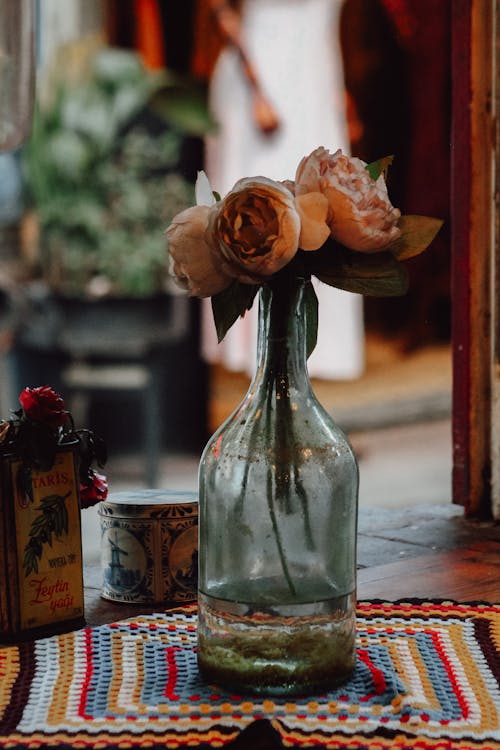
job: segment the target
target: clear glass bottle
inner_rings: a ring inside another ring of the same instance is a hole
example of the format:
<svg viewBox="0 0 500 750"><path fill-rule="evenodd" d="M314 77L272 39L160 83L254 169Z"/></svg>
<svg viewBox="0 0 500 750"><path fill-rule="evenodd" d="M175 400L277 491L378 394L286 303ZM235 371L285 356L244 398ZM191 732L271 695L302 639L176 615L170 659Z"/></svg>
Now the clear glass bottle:
<svg viewBox="0 0 500 750"><path fill-rule="evenodd" d="M311 388L306 363L306 317L305 292L308 281L289 276L280 278L260 291L258 355L257 369L244 400L208 442L200 462L199 511L199 611L198 658L200 670L207 680L238 690L276 694L290 694L330 688L345 681L353 671L355 659L355 602L358 471L356 459L346 437L317 400Z"/></svg>

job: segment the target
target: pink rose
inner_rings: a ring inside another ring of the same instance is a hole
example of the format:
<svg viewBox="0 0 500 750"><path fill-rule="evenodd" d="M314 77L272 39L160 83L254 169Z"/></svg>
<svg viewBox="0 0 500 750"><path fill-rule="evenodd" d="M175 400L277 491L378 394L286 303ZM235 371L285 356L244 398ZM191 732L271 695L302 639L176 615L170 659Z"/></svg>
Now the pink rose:
<svg viewBox="0 0 500 750"><path fill-rule="evenodd" d="M210 215L210 233L213 243L220 250L222 270L228 275L244 283L250 284L259 283L283 268L295 255L299 246L300 218L294 204L294 197L290 191L278 183L263 177L241 179L217 206L217 210Z"/></svg>
<svg viewBox="0 0 500 750"><path fill-rule="evenodd" d="M401 235L397 224L401 215L399 210L393 207L389 199L383 174L373 181L366 168L366 164L360 159L346 156L339 150L332 154L321 146L302 160L298 167L295 180L295 193L297 197L319 192L326 196L328 203L328 213L326 221L333 238L350 249L367 253L379 251L397 239Z"/></svg>
<svg viewBox="0 0 500 750"><path fill-rule="evenodd" d="M172 270L178 284L192 295L199 297L209 297L222 291L232 282L232 278L226 275L217 263L217 255L208 239L207 230L209 213L214 210L204 204L186 209L175 216L167 230L168 247L171 260Z"/></svg>

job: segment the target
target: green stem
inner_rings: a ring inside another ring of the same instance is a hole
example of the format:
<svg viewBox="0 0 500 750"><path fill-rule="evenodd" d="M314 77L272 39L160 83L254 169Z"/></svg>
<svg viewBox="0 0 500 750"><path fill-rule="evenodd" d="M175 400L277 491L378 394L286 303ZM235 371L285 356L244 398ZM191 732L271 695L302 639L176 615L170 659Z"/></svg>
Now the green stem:
<svg viewBox="0 0 500 750"><path fill-rule="evenodd" d="M251 462L247 459L245 463L241 487L241 492L235 507L236 513L241 513L244 506L244 502L246 493L249 471ZM254 437L256 433L258 433L260 426L260 420L254 418L253 424L250 429L250 436L248 441L248 445L252 445L254 442ZM255 390L249 400L250 402L255 396Z"/></svg>
<svg viewBox="0 0 500 750"><path fill-rule="evenodd" d="M296 595L296 590L289 572L283 543L276 515L275 509L276 481L273 485L273 480L272 467L268 465L267 475L266 490L269 512L282 570L290 592L294 598ZM265 420L263 426L265 433L267 444L271 438L272 424L271 418L273 411L272 405L274 389L269 387L267 391L267 396L265 406Z"/></svg>
<svg viewBox="0 0 500 750"><path fill-rule="evenodd" d="M293 465L294 473L294 478L295 488L301 504L303 513L304 521L306 546L310 551L314 551L316 547L315 546L312 530L310 519L308 499L304 490L301 479L300 479L297 465L295 460Z"/></svg>
<svg viewBox="0 0 500 750"><path fill-rule="evenodd" d="M290 447L291 465L293 472L295 489L302 508L304 520L306 546L313 551L315 547L310 520L308 502L301 480L293 446L290 438L292 433L290 421L288 417L292 412L290 401L290 386L287 361L289 354L287 349L289 345L285 330L281 329L280 333L283 339L283 344L279 352L278 367L278 376L276 382L276 432L279 438L279 444ZM280 494L284 496L284 506L286 511L291 513L293 509L290 496L291 486L291 471L290 476L282 478L280 473L281 481L279 485ZM286 316L284 320L280 321L282 325L286 323ZM280 412L284 414L284 419L280 418Z"/></svg>
<svg viewBox="0 0 500 750"><path fill-rule="evenodd" d="M268 469L267 486L267 494L269 511L278 551L279 556L283 572L289 589L292 596L296 596L296 590L289 572L284 549L274 507L273 496L274 492L273 488L272 473L270 468Z"/></svg>

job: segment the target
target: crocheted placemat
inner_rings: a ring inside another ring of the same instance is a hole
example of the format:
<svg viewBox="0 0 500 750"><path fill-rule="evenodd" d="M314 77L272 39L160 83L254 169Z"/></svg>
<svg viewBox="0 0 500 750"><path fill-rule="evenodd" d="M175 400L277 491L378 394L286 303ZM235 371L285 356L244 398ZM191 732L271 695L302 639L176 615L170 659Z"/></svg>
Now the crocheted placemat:
<svg viewBox="0 0 500 750"><path fill-rule="evenodd" d="M361 602L358 606L357 664L353 678L340 689L312 697L270 699L233 695L200 680L196 663L196 607L192 605L159 614L144 616L0 649L0 747L15 749L48 747L99 748L197 747L202 743L211 748L227 746L249 725L262 718L269 721L285 747L304 747L442 750L478 748L500 750L500 605L408 601L395 603Z"/></svg>

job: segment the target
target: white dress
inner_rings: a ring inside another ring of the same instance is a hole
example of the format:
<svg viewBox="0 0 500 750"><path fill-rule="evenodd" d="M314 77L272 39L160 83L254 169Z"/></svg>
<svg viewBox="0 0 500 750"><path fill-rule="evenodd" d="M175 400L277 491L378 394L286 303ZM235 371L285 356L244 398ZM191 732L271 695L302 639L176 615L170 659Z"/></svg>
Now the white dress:
<svg viewBox="0 0 500 750"><path fill-rule="evenodd" d="M239 178L261 175L278 180L294 178L296 168L301 158L320 146L348 151L342 60L339 39L339 17L343 0L245 0L242 11L242 34L244 43L266 95L276 108L282 126L271 136L263 135L255 125L251 113L251 95L237 53L231 48L226 48L219 57L211 82L210 103L212 113L219 125L218 133L206 140L206 170L214 190L224 196ZM309 371L312 376L330 379L350 379L360 376L364 365L364 342L362 298L314 281L319 300L319 321L318 344L309 361ZM257 303L252 310L234 324L221 345L217 344L209 304L205 305L203 319L203 353L208 362L222 362L227 368L252 373L255 365Z"/></svg>

